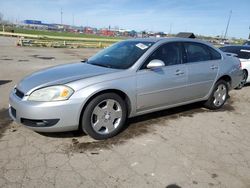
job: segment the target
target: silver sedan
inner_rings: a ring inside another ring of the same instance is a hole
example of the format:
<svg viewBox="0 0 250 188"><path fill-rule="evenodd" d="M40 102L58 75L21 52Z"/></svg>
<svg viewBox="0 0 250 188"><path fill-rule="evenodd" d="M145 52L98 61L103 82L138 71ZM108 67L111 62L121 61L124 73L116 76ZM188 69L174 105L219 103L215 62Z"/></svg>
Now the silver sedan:
<svg viewBox="0 0 250 188"><path fill-rule="evenodd" d="M27 127L39 132L51 132L68 131L80 129L95 139L106 139L116 135L121 131L127 118L199 101L204 101L204 105L210 109L218 109L222 107L227 100L229 90L238 86L242 78L242 73L239 60L233 56L228 56L219 50L208 44L194 39L170 38L168 39L158 38L152 39L135 39L123 41L115 44L101 51L84 62L59 66L44 70L34 73L20 81L10 94L9 100L10 102L9 112L11 117L17 122L22 124Z"/></svg>

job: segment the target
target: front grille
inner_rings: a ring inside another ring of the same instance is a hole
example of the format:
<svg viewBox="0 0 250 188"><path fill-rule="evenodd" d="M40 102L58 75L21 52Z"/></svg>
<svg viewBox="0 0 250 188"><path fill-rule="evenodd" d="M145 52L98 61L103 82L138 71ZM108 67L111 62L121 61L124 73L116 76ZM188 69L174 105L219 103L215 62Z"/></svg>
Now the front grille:
<svg viewBox="0 0 250 188"><path fill-rule="evenodd" d="M14 118L16 118L16 109L15 109L12 107L10 107L11 113Z"/></svg>
<svg viewBox="0 0 250 188"><path fill-rule="evenodd" d="M21 118L21 123L27 126L34 127L50 127L58 123L59 119L53 119L37 120L31 119Z"/></svg>
<svg viewBox="0 0 250 188"><path fill-rule="evenodd" d="M18 97L22 99L24 97L24 93L19 90L16 88L15 89L15 93Z"/></svg>

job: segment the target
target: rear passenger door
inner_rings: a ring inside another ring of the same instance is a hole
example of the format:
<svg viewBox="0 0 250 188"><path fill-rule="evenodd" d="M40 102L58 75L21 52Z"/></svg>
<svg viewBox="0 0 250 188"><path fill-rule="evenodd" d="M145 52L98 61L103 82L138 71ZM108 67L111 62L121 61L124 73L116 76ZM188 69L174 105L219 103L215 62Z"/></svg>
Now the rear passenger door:
<svg viewBox="0 0 250 188"><path fill-rule="evenodd" d="M200 43L192 42L185 42L184 45L185 52L184 60L187 66L188 75L187 88L187 93L189 100L193 100L202 98L206 96L209 92L217 76L218 72L219 64L221 57L220 53L208 46Z"/></svg>

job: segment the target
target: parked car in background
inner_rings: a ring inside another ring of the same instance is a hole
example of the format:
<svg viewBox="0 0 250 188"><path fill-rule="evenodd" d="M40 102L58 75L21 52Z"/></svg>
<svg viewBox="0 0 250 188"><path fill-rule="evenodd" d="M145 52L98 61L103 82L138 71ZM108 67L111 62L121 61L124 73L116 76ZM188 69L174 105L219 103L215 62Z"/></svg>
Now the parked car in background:
<svg viewBox="0 0 250 188"><path fill-rule="evenodd" d="M121 131L127 118L178 106L200 101L204 101L204 105L210 109L218 109L222 107L228 98L228 93L230 89L237 87L242 78L242 73L238 58L227 56L223 52L204 42L193 39L171 38L151 38L147 39L133 39L120 42L115 44L110 47L103 50L92 57L84 63L80 62L78 63L59 66L37 72L30 75L25 78L11 91L9 99L10 103L9 113L14 120L36 131L43 132L49 132L68 131L81 129L95 139L106 139L116 135Z"/></svg>
<svg viewBox="0 0 250 188"><path fill-rule="evenodd" d="M243 44L243 45L248 46L250 46L250 41L248 41Z"/></svg>
<svg viewBox="0 0 250 188"><path fill-rule="evenodd" d="M241 65L243 72L243 78L238 87L236 88L241 89L245 84L250 82L250 74L249 76L250 70L250 46L224 46L226 47L221 47L220 49L225 52L236 54L236 56L240 59L241 63Z"/></svg>

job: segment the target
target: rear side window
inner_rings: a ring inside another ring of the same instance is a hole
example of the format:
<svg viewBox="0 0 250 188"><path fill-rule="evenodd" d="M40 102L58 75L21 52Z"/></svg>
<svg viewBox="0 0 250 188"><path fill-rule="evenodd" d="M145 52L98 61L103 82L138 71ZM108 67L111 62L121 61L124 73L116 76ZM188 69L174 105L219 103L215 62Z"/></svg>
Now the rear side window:
<svg viewBox="0 0 250 188"><path fill-rule="evenodd" d="M207 46L197 43L184 43L184 46L187 54L186 61L187 63L196 62L206 61L211 60L211 57L210 52L207 47Z"/></svg>
<svg viewBox="0 0 250 188"><path fill-rule="evenodd" d="M212 48L208 47L209 50L211 55L211 60L217 60L221 59L221 54Z"/></svg>

